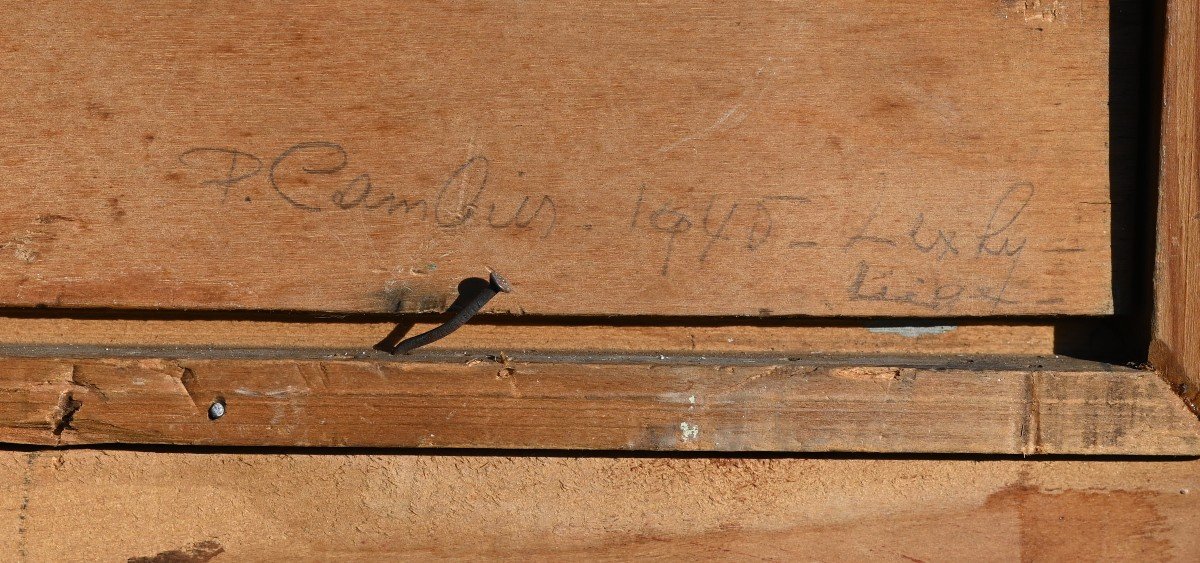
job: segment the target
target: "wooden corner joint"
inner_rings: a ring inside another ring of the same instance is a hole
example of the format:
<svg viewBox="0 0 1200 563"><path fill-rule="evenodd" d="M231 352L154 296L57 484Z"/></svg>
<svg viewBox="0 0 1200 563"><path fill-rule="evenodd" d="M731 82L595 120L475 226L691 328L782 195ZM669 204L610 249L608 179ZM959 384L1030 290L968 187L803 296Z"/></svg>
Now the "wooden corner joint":
<svg viewBox="0 0 1200 563"><path fill-rule="evenodd" d="M1200 385L1190 375L1185 366L1163 341L1156 340L1151 343L1150 354L1150 362L1156 372L1194 414L1200 417Z"/></svg>

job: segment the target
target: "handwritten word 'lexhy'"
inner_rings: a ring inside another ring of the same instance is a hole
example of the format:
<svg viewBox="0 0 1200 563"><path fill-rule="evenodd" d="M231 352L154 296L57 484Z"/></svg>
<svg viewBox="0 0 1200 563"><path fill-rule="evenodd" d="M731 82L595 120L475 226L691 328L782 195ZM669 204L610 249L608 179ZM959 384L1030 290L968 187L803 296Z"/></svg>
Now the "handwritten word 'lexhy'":
<svg viewBox="0 0 1200 563"><path fill-rule="evenodd" d="M368 172L350 176L348 150L335 142L313 141L294 144L266 164L255 154L231 148L198 147L187 150L179 156L180 163L192 169L200 169L210 174L199 184L223 189L223 202L230 188L263 175L275 195L293 208L314 213L359 211L379 213L416 223L431 223L441 228L480 226L496 229L528 230L540 229L540 238L547 238L553 233L557 222L557 206L551 195L493 195L489 160L483 155L473 156L453 170L430 196L405 196L377 186Z"/></svg>

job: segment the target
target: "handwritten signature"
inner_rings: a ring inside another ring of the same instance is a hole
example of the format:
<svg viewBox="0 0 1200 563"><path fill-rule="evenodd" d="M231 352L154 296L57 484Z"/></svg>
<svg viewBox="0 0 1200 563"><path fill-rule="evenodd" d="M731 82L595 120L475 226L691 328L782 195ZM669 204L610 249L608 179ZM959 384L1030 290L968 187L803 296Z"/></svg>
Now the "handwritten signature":
<svg viewBox="0 0 1200 563"><path fill-rule="evenodd" d="M863 221L842 223L814 220L820 208L808 195L783 193L763 195L715 195L687 199L641 185L631 203L628 231L658 237L662 260L650 265L660 277L669 277L682 260L704 265L729 253L754 253L770 245L772 255L785 250L843 253L848 274L846 293L848 300L899 303L932 311L951 312L963 299L990 302L993 308L1019 302L1010 296L1009 285L1029 242L1018 225L1037 191L1030 182L1011 184L987 211L977 216L983 228L964 228L962 221L942 225L921 210L903 211L884 224L876 207ZM340 144L325 141L296 143L268 161L252 153L234 148L197 147L179 154L179 163L203 174L200 185L219 189L225 202L232 187L263 178L278 201L306 213L374 213L410 223L422 223L444 229L475 227L530 232L544 240L554 234L560 221L558 204L550 194L521 194L495 187L490 161L483 155L475 155L448 172L441 183L407 194L379 186L368 172L352 170L350 153ZM592 224L579 225L590 232Z"/></svg>
<svg viewBox="0 0 1200 563"><path fill-rule="evenodd" d="M275 195L293 208L314 213L360 211L372 211L416 222L431 223L441 228L480 226L496 229L526 230L540 228L540 238L547 238L554 232L558 219L557 203L549 194L527 195L493 194L489 160L483 155L473 156L453 170L430 197L406 196L377 186L368 172L349 175L350 155L341 144L325 141L312 141L294 144L266 164L255 154L233 148L199 147L187 150L178 156L180 164L209 174L199 184L222 189L222 201L227 200L230 188L266 173L266 180Z"/></svg>

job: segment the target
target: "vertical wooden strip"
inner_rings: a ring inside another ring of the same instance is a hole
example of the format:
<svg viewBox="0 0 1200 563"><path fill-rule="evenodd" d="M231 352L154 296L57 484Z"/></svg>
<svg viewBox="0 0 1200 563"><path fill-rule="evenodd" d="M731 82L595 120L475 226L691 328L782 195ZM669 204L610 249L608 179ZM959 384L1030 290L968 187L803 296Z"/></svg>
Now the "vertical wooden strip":
<svg viewBox="0 0 1200 563"><path fill-rule="evenodd" d="M1170 0L1168 4L1164 70L1164 96L1157 254L1155 288L1155 334L1151 349L1151 360L1194 411L1200 391L1200 241L1200 201L1200 168L1197 164L1197 117L1200 112L1199 63L1200 44L1197 40L1197 30L1200 26L1200 8L1194 0Z"/></svg>

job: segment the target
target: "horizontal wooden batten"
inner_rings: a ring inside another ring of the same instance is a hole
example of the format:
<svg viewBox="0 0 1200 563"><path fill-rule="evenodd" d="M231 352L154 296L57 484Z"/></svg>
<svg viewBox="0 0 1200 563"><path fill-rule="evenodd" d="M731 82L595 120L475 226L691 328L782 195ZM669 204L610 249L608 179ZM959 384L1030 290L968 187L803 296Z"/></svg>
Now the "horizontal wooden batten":
<svg viewBox="0 0 1200 563"><path fill-rule="evenodd" d="M707 353L850 354L985 354L1048 355L1068 346L1091 345L1097 338L1084 321L1043 320L979 322L968 319L892 319L864 321L837 319L741 319L687 318L664 324L672 319L594 319L515 317L488 315L478 317L443 340L428 345L425 350L486 350L493 354L529 351L556 352L615 352L651 354ZM368 319L320 319L312 315L264 314L252 315L163 312L138 319L137 312L45 311L9 311L0 318L0 345L84 345L112 347L321 348L368 350L396 329L398 319L408 336L433 328L442 317L418 316L382 321L382 316Z"/></svg>
<svg viewBox="0 0 1200 563"><path fill-rule="evenodd" d="M35 357L36 349L10 350L0 374L0 441L48 445L113 443L263 446L326 446L834 452L949 452L1011 454L1200 454L1200 424L1155 373L1052 358L960 358L938 365L929 358L886 358L854 364L845 358L697 357L578 357L558 355L489 358L431 353L406 360L349 359L311 350L308 358L276 358L271 351L211 351L207 354L137 350L97 358L96 349L50 349L58 358ZM209 406L223 400L225 416L210 421Z"/></svg>
<svg viewBox="0 0 1200 563"><path fill-rule="evenodd" d="M85 1L54 7L4 0L0 4L9 26L0 42L0 169L7 198L0 202L0 305L384 312L440 311L457 297L459 283L495 268L516 290L490 304L490 311L555 315L729 315L904 316L1105 315L1113 312L1112 202L1109 157L1109 76L1110 0L1059 2L876 0L853 2L576 1L388 2L373 0L289 4L169 1L133 4Z"/></svg>

